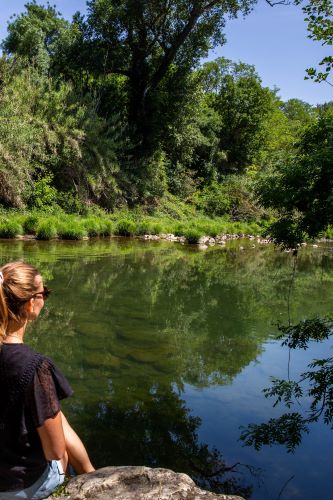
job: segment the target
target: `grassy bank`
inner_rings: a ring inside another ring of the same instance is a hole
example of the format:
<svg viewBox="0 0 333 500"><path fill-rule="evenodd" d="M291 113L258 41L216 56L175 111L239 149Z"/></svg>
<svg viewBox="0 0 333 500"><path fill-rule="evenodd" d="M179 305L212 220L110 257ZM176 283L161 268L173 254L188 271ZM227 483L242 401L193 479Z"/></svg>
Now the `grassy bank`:
<svg viewBox="0 0 333 500"><path fill-rule="evenodd" d="M202 236L216 237L218 235L262 235L266 228L267 222L233 222L225 218L216 218L212 219L198 214L189 214L178 218L164 215L148 215L135 211L119 211L112 214L102 213L94 214L94 213L83 216L73 214L32 212L8 211L1 211L0 216L0 238L15 238L19 236L31 235L40 240L62 239L67 240L80 240L86 238L108 236L135 236L172 234L185 237L188 243L197 243Z"/></svg>
<svg viewBox="0 0 333 500"><path fill-rule="evenodd" d="M266 220L252 222L240 221L232 221L225 217L210 218L199 213L171 215L161 214L147 215L140 211L123 210L108 214L101 211L97 213L93 212L84 216L75 214L57 213L50 213L31 211L1 210L0 215L0 238L15 238L25 236L31 236L41 240L61 239L66 240L80 240L89 238L113 236L141 237L145 235L166 237L165 235L172 234L178 237L184 237L188 243L197 244L202 236L208 236L214 238L221 235L245 237L252 236L264 236L270 223ZM326 231L320 234L321 238L333 239L333 227L328 227Z"/></svg>

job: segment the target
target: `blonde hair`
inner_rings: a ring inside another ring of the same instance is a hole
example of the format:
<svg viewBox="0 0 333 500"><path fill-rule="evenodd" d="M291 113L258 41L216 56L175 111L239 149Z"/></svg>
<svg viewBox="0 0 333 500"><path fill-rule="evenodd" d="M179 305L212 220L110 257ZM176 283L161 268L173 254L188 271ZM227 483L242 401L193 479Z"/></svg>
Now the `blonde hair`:
<svg viewBox="0 0 333 500"><path fill-rule="evenodd" d="M23 306L33 295L37 290L35 283L36 276L40 275L39 271L34 267L21 261L17 261L6 264L0 268L0 342L0 346L6 337L7 328L10 321L14 321L19 322L25 319L25 312Z"/></svg>

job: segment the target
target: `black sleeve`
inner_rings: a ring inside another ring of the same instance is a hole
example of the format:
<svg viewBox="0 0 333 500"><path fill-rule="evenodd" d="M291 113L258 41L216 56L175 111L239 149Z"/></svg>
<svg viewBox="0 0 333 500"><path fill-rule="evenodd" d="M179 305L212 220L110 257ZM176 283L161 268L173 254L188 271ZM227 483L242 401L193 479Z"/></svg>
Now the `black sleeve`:
<svg viewBox="0 0 333 500"><path fill-rule="evenodd" d="M37 368L35 374L27 402L30 408L33 420L36 427L41 427L48 418L53 418L60 410L60 400L65 398L71 396L73 392L69 384L65 378L50 360L46 358Z"/></svg>

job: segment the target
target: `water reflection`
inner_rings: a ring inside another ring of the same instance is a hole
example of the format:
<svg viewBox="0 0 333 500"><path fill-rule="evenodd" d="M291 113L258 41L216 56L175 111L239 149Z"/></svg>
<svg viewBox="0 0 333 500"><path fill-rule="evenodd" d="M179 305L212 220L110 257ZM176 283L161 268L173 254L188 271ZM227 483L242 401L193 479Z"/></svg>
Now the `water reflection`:
<svg viewBox="0 0 333 500"><path fill-rule="evenodd" d="M30 330L29 343L41 351L51 356L67 375L75 390L75 398L65 403L65 410L86 441L97 466L112 464L142 464L168 467L186 472L209 488L220 491L250 495L250 486L225 474L222 450L211 449L197 438L201 421L186 405L182 397L185 383L200 389L230 384L239 373L260 355L264 341L274 329L273 323L287 318L287 302L293 256L275 250L271 247L214 249L204 253L175 244L147 244L135 241L100 240L80 243L0 242L0 262L22 258L38 266L48 284L54 291L39 322ZM297 280L293 285L292 313L295 319L314 314L327 314L332 295L332 258L330 253L301 251Z"/></svg>

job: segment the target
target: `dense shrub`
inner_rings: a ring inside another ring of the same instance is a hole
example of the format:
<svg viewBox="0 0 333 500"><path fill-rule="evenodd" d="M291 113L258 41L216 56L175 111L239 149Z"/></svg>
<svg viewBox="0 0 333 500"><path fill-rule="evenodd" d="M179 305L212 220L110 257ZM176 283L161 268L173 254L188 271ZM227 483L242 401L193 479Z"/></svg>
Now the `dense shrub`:
<svg viewBox="0 0 333 500"><path fill-rule="evenodd" d="M6 220L0 222L0 237L3 238L14 238L19 235L23 235L23 229L21 225L17 222L14 220Z"/></svg>
<svg viewBox="0 0 333 500"><path fill-rule="evenodd" d="M41 240L48 240L56 238L58 235L56 226L55 222L51 219L47 219L40 222L37 228L36 237Z"/></svg>
<svg viewBox="0 0 333 500"><path fill-rule="evenodd" d="M84 220L83 224L85 229L86 230L89 237L93 237L100 236L102 233L102 221L99 220L94 218L89 218Z"/></svg>
<svg viewBox="0 0 333 500"><path fill-rule="evenodd" d="M81 222L73 220L69 220L61 223L58 227L58 234L61 239L70 240L80 240L87 236L87 232L84 226Z"/></svg>
<svg viewBox="0 0 333 500"><path fill-rule="evenodd" d="M136 223L131 220L127 219L123 219L118 222L115 229L115 233L116 235L125 236L133 236L137 231L137 227Z"/></svg>
<svg viewBox="0 0 333 500"><path fill-rule="evenodd" d="M189 228L185 230L184 235L188 243L193 244L194 244L198 243L203 234L198 228L194 227L189 227Z"/></svg>
<svg viewBox="0 0 333 500"><path fill-rule="evenodd" d="M214 181L209 185L205 186L201 191L197 192L193 195L193 200L198 209L204 212L209 216L221 216L228 213L232 203L231 198L225 186L215 181Z"/></svg>
<svg viewBox="0 0 333 500"><path fill-rule="evenodd" d="M102 220L101 221L101 230L100 235L103 236L111 236L114 232L114 223L110 220L104 219Z"/></svg>
<svg viewBox="0 0 333 500"><path fill-rule="evenodd" d="M23 222L23 229L25 234L36 234L38 229L38 226L40 218L37 214L32 214L27 216Z"/></svg>

